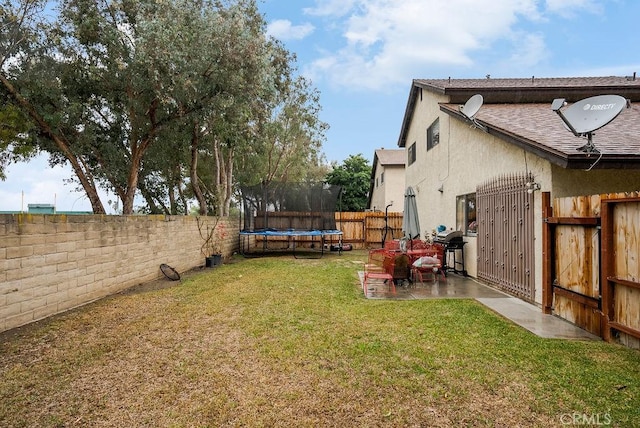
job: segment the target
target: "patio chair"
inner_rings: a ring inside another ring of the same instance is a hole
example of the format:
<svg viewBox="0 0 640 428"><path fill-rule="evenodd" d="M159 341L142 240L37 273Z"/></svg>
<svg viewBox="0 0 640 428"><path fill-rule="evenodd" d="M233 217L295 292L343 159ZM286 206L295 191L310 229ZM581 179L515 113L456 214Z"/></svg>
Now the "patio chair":
<svg viewBox="0 0 640 428"><path fill-rule="evenodd" d="M366 296L367 292L368 286L372 281L381 281L387 285L391 291L395 292L395 286L392 267L390 271L389 261L391 253L383 248L380 249L373 249L369 251L368 260L365 266L363 285L363 291Z"/></svg>
<svg viewBox="0 0 640 428"><path fill-rule="evenodd" d="M420 283L424 285L425 279L429 278L434 282L437 280L439 275L443 281L446 281L445 271L442 268L443 265L442 258L438 251L434 251L429 254L423 256L415 260L411 266L412 276L415 281L420 281Z"/></svg>
<svg viewBox="0 0 640 428"><path fill-rule="evenodd" d="M411 277L411 259L406 253L402 252L395 252L385 259L387 266L386 271L392 274L393 280L395 284L401 284L406 281L410 281Z"/></svg>

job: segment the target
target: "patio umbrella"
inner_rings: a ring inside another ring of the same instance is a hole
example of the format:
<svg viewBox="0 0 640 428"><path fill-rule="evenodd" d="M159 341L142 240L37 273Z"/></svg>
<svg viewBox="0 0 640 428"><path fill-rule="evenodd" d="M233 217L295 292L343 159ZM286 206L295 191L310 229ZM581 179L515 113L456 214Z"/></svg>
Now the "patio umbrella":
<svg viewBox="0 0 640 428"><path fill-rule="evenodd" d="M406 190L404 197L404 209L402 229L406 238L410 240L420 237L420 227L415 194L413 189L410 185Z"/></svg>

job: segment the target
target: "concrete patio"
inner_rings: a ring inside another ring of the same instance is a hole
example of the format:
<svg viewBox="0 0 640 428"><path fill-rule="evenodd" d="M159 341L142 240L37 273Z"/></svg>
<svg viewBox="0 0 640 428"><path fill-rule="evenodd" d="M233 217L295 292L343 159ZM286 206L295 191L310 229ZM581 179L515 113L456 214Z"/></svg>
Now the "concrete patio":
<svg viewBox="0 0 640 428"><path fill-rule="evenodd" d="M410 283L406 281L401 285L397 285L394 289L382 281L370 283L364 292L367 299L400 300L456 298L471 298L476 300L500 315L531 332L541 337L547 338L581 340L602 340L597 336L592 334L583 329L553 315L544 314L540 308L488 286L470 277L449 273L446 278L429 282L419 283ZM361 286L364 278L364 272L359 272Z"/></svg>

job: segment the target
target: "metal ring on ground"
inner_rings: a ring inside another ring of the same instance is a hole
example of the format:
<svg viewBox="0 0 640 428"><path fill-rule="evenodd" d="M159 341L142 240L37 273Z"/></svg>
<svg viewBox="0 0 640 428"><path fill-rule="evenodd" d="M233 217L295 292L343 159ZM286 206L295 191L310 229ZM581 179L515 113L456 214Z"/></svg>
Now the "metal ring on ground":
<svg viewBox="0 0 640 428"><path fill-rule="evenodd" d="M180 280L180 274L172 267L164 263L160 265L160 268L163 274L169 279L175 281Z"/></svg>

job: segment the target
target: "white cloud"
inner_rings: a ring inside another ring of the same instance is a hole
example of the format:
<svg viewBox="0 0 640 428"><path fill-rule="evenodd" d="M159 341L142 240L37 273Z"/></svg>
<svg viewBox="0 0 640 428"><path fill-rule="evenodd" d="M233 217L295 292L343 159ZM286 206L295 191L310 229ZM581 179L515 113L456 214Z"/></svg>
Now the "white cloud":
<svg viewBox="0 0 640 428"><path fill-rule="evenodd" d="M316 8L306 12L333 18L331 29L340 20L344 45L331 52L326 52L304 72L317 80L321 75L335 85L378 90L388 85L405 84L408 80L435 70L473 67L475 53L488 50L498 41L507 46L508 50L505 55L516 67L525 69L547 59L547 49L544 37L535 30L524 30L522 24L548 21L550 14L559 15L578 10L593 12L599 10L595 0L522 0L432 0L405 0L401 2L395 0L318 1Z"/></svg>
<svg viewBox="0 0 640 428"><path fill-rule="evenodd" d="M310 8L304 8L303 11L305 14L317 16L327 16L340 17L348 14L356 3L356 0L316 0L316 7Z"/></svg>
<svg viewBox="0 0 640 428"><path fill-rule="evenodd" d="M287 20L275 20L267 25L267 34L275 38L283 41L292 40L299 40L303 39L314 31L315 27L311 23L306 23L302 25L292 25L291 21Z"/></svg>
<svg viewBox="0 0 640 428"><path fill-rule="evenodd" d="M524 71L548 59L549 54L542 34L522 34L516 33L514 43L515 50L508 60L508 68L514 71Z"/></svg>
<svg viewBox="0 0 640 428"><path fill-rule="evenodd" d="M593 0L546 0L546 10L550 13L556 14L566 18L570 18L580 11L586 11L592 13L600 13L602 10L602 6Z"/></svg>
<svg viewBox="0 0 640 428"><path fill-rule="evenodd" d="M487 2L464 0L434 1L428 4L423 0L406 0L402 2L391 0L360 1L345 20L343 34L345 45L336 51L326 54L314 62L308 74L325 76L335 84L341 86L353 86L379 90L390 84L402 84L424 71L438 67L470 67L473 63L472 55L474 51L489 48L493 41L509 35L519 16L525 14L533 19L538 18L535 0L523 0L519 1L505 0ZM541 40L534 37L540 50Z"/></svg>

